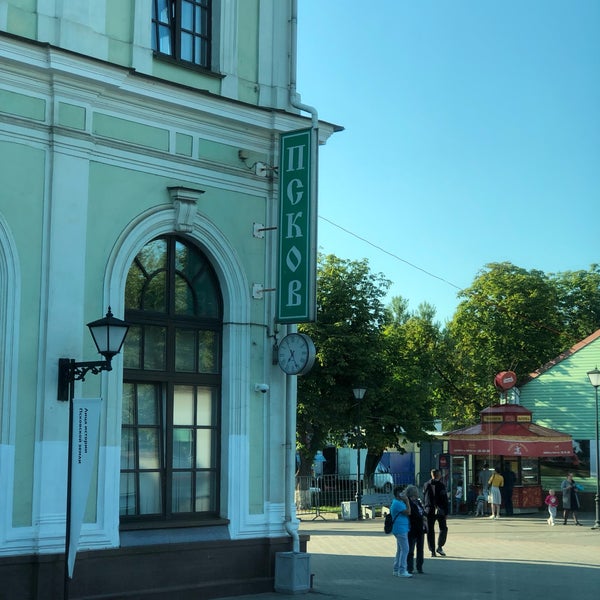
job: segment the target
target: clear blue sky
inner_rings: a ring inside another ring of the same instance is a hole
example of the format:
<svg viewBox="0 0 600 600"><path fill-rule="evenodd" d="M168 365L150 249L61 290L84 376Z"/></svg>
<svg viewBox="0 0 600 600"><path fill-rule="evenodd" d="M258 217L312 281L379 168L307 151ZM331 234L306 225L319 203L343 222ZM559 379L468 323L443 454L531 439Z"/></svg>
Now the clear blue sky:
<svg viewBox="0 0 600 600"><path fill-rule="evenodd" d="M345 127L320 149L319 186L319 247L344 259L368 258L372 271L383 273L394 282L389 295L407 297L411 311L425 300L436 307L439 321L451 319L457 304L456 291L469 286L486 263L507 261L526 269L538 269L548 273L584 269L600 260L600 0L411 0L299 0L297 88L304 103L317 107L320 119Z"/></svg>

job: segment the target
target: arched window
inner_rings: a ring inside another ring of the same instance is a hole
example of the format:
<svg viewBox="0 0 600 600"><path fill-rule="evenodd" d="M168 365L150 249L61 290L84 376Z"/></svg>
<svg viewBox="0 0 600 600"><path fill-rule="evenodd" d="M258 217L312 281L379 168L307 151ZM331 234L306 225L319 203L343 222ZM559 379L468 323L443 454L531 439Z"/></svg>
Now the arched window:
<svg viewBox="0 0 600 600"><path fill-rule="evenodd" d="M125 296L125 319L132 324L128 334L124 351L124 375L121 454L120 512L122 522L217 516L219 504L219 458L222 318L222 298L216 275L206 258L192 242L182 237L166 235L149 242L137 255L128 273Z"/></svg>

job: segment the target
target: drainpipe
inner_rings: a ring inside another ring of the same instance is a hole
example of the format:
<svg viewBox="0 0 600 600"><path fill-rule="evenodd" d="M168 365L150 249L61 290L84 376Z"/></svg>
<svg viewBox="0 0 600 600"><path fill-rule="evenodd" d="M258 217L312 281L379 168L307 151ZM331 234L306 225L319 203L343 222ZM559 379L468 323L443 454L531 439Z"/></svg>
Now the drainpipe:
<svg viewBox="0 0 600 600"><path fill-rule="evenodd" d="M293 553L300 553L300 540L298 532L298 521L292 519L295 509L296 433L297 387L296 376L287 375L286 380L286 430L285 449L286 453L285 466L285 530L293 538ZM301 103L296 88L297 50L297 24L298 4L297 0L292 0L290 27L290 40L289 44L290 70L289 101L291 106L310 114L312 118L312 127L316 135L318 127L318 113L314 107ZM296 324L289 327L288 333L293 333L297 331ZM316 172L316 165L313 165L313 172ZM313 152L313 160L316 161L316 156Z"/></svg>
<svg viewBox="0 0 600 600"><path fill-rule="evenodd" d="M292 516L295 506L295 486L296 442L296 414L297 388L296 383L292 379L297 376L286 375L286 431L285 448L286 452L285 469L285 530L291 536L293 543L293 553L300 553L300 540L298 530L298 523L297 519L292 520ZM293 330L297 329L294 325Z"/></svg>
<svg viewBox="0 0 600 600"><path fill-rule="evenodd" d="M289 88L290 92L290 102L291 106L308 113L312 115L312 126L315 131L318 127L318 112L314 107L301 103L296 88L297 54L297 26L298 4L298 0L292 0L291 30L290 41L290 84Z"/></svg>

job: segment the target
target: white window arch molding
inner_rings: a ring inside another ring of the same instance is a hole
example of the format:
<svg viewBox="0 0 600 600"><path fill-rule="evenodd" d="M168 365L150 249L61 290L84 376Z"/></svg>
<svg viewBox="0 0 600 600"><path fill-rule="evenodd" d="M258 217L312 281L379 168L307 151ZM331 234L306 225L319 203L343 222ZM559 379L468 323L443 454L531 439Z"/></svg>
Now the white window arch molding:
<svg viewBox="0 0 600 600"><path fill-rule="evenodd" d="M221 515L230 519L246 521L249 478L237 475L247 472L249 461L249 386L250 348L250 297L248 281L234 250L224 235L205 217L197 212L187 236L195 241L211 262L220 284L223 301L222 429L221 466ZM98 526L106 531L110 545L118 545L121 422L123 359L118 355L113 362L114 368L108 377L103 378L102 396L110 400L105 403L106 417L105 448L101 450L98 497ZM178 233L176 207L160 207L143 213L130 223L117 240L109 258L105 275L103 304L111 306L115 315L123 315L125 289L128 271L140 250L153 239L162 235Z"/></svg>
<svg viewBox="0 0 600 600"><path fill-rule="evenodd" d="M0 494L0 547L5 546L6 536L12 525L14 474L17 386L19 334L18 330L21 283L21 276L17 251L11 232L4 218L0 213L0 489L9 492Z"/></svg>

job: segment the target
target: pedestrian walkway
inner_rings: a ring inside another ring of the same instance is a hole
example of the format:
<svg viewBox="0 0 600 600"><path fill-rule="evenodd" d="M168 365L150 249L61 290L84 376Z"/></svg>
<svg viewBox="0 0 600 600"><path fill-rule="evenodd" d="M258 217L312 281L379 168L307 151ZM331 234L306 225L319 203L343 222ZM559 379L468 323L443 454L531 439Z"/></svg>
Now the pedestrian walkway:
<svg viewBox="0 0 600 600"><path fill-rule="evenodd" d="M551 600L575 596L584 600L597 598L600 579L600 531L591 529L595 517L590 514L579 515L584 526L575 526L572 521L565 527L560 519L554 528L546 523L547 513L504 517L497 520L472 517L455 517L448 520L448 539L445 547L446 557L431 558L425 553L424 574L405 579L392 576L392 564L395 551L395 537L383 534L383 520L345 521L335 519L301 522L300 533L311 535L308 547L313 584L312 590L304 594L271 593L240 597L236 600L280 600L318 595L320 600L370 600L408 593L420 598L442 597L447 600Z"/></svg>

